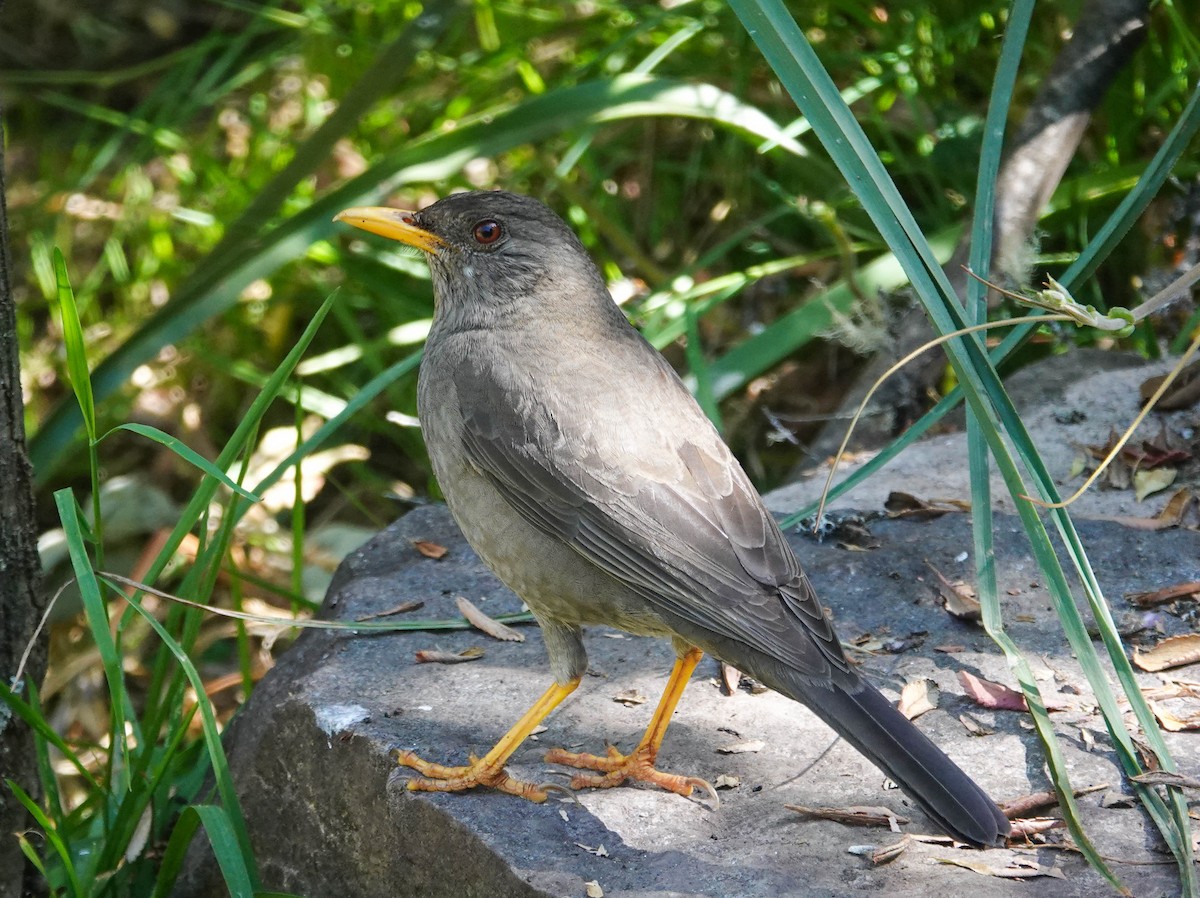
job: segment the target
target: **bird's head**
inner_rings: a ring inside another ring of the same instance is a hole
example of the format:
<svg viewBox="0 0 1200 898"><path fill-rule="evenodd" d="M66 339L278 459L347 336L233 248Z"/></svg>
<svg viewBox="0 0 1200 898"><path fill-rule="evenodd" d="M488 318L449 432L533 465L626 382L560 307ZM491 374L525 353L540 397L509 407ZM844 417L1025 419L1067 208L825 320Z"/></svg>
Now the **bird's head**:
<svg viewBox="0 0 1200 898"><path fill-rule="evenodd" d="M381 207L348 208L334 218L359 228L413 246L427 253L440 313L472 317L487 308L495 312L538 313L546 310L531 307L539 296L598 297L610 303L603 279L575 234L560 217L536 199L501 191L477 191L451 195L417 212Z"/></svg>

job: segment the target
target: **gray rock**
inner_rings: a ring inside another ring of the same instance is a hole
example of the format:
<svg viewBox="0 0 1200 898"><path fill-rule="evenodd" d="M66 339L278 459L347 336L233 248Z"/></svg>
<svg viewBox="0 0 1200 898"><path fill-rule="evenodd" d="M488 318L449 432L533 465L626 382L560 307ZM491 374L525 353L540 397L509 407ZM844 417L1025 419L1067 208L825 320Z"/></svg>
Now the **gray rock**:
<svg viewBox="0 0 1200 898"><path fill-rule="evenodd" d="M577 802L553 799L541 805L486 791L456 795L409 793L387 753L398 746L449 764L486 750L550 683L538 630L528 625L525 643L500 643L472 630L368 634L307 630L261 683L227 732L227 746L265 887L310 896L489 896L583 896L592 880L611 898L837 895L884 888L890 896L929 894L1080 896L1106 893L1105 883L1076 855L1054 850L978 852L916 842L892 864L876 867L848 851L853 845L895 843L896 834L804 819L784 806L885 805L913 819L905 832L934 833L931 823L898 791L884 789L883 777L802 707L773 693L723 695L715 684L717 664L706 658L684 697L659 759L663 769L704 777L737 776L740 786L722 791L720 809L641 786L580 793ZM886 521L871 525L879 549L855 552L792 537L819 593L832 608L844 640L864 633L916 643L896 654L856 655L872 680L895 691L909 678L929 677L942 689L938 706L917 723L999 800L1047 787L1040 748L1021 713L980 710L961 694L959 669L1013 685L1004 660L979 627L951 618L934 599L926 558L951 579L971 574L969 525L964 514L926 522ZM455 596L466 596L491 615L520 610L520 603L477 561L442 506L409 513L343 562L329 591L323 616L350 621L414 599L427 603L410 618L456 619ZM590 673L578 692L548 720L548 730L518 750L509 767L514 775L540 782L563 782L540 759L551 746L602 752L606 738L628 751L641 735L673 659L668 644L597 629L589 632ZM1011 633L1031 659L1048 693L1087 687L1067 649L1014 518L997 522L997 565ZM1080 524L1110 600L1119 614L1128 612L1122 593L1200 577L1197 535L1186 531L1146 533L1099 520ZM1098 793L1080 799L1086 827L1136 895L1177 893L1177 878L1143 813L1132 808L1103 808ZM1074 785L1108 784L1120 790L1122 782L1103 723L1083 704L1055 715ZM938 863L951 857L1002 866L1013 856L1055 867L1064 875L1030 885ZM182 896L225 895L218 872L199 839L177 891ZM486 649L482 660L450 666L414 663L417 649L461 650L474 645ZM1182 769L1197 771L1197 739L1170 738ZM449 548L442 561L423 557L411 544L421 538ZM967 712L996 732L972 738L957 718ZM757 753L721 754L716 749L752 739L765 743ZM630 689L649 699L629 707L612 699ZM1091 752L1080 731L1095 737Z"/></svg>

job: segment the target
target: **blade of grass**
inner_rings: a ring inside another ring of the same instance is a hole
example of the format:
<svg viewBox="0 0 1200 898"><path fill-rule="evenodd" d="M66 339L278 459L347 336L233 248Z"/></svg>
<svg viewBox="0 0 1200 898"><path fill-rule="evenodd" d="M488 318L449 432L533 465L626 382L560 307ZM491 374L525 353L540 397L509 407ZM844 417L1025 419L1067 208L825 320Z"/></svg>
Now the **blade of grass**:
<svg viewBox="0 0 1200 898"><path fill-rule="evenodd" d="M76 898L82 898L86 893L76 870L71 850L52 821L41 808L17 783L10 779L5 779L8 787L41 829L47 841L58 858L66 878L67 893ZM47 872L39 861L35 861L43 873ZM36 854L31 856L27 853L30 860L35 860Z"/></svg>
<svg viewBox="0 0 1200 898"><path fill-rule="evenodd" d="M100 468L96 443L97 430L95 406L81 320L63 254L56 246L53 251L53 262L68 373L75 398L83 420L87 442L96 558L98 566L104 564L103 522L99 476Z"/></svg>
<svg viewBox="0 0 1200 898"><path fill-rule="evenodd" d="M1038 737L1048 761L1048 769L1071 835L1090 864L1120 891L1126 891L1083 829L1067 768L1035 678L1026 658L1004 628L995 568L994 523L990 484L990 458L981 420L970 407L966 419L968 460L971 480L971 518L977 586L985 630L1003 651L1024 693ZM986 279L991 259L996 186L1002 155L1005 125L1034 6L1033 0L1016 0L1011 8L984 127L983 142L971 234L970 269ZM969 324L981 324L987 319L987 287L981 279L967 279L966 311ZM984 348L980 334L979 347Z"/></svg>
<svg viewBox="0 0 1200 898"><path fill-rule="evenodd" d="M167 434L157 428L147 425L132 423L126 423L113 428L101 437L97 442L101 442L116 431L128 431L145 437L163 446L209 476L253 502L261 501L261 497L244 489L235 482L223 471L178 439Z"/></svg>
<svg viewBox="0 0 1200 898"><path fill-rule="evenodd" d="M228 812L223 808L211 805L192 805L182 812L168 841L151 898L165 898L171 893L197 829L203 825L231 896L249 898L263 893L256 890L252 873L241 853L236 828L231 821Z"/></svg>

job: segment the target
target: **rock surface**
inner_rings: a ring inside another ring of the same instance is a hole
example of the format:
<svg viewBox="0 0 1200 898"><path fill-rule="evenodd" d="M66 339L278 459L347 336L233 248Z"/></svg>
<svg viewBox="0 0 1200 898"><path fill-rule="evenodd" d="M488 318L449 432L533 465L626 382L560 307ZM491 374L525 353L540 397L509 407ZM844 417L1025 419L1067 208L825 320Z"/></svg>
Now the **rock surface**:
<svg viewBox="0 0 1200 898"><path fill-rule="evenodd" d="M408 792L388 753L406 747L432 760L461 764L469 752L483 754L550 682L539 631L524 625L525 642L499 642L471 629L369 634L307 630L264 680L227 732L227 745L265 886L308 896L489 896L585 896L592 881L610 898L755 898L759 896L840 895L883 890L890 896L937 894L1079 896L1112 893L1077 855L1051 849L975 851L915 842L895 862L875 868L850 847L892 844L899 834L802 818L784 805L824 806L883 805L913 819L902 831L933 834L932 825L905 797L804 708L773 693L724 695L716 684L717 664L705 658L682 701L659 758L663 769L706 778L736 777L738 786L721 790L720 808L641 787L579 793L576 801L552 799L542 805L488 792L453 795ZM1023 713L982 710L963 695L959 670L1015 686L1004 659L979 627L948 616L935 597L928 561L950 579L973 578L967 515L951 514L929 522L883 521L870 525L878 549L862 553L789 536L847 642L867 633L885 651L853 655L870 678L894 695L907 680L929 678L941 688L936 707L917 723L1000 801L1047 787L1040 748ZM520 610L519 600L499 584L466 546L444 507L425 507L405 516L344 562L329 591L323 616L350 622L412 600L426 605L401 619L459 619L454 598L464 595L492 616ZM1069 705L1054 716L1074 785L1124 789L1107 733L1086 700L1087 685L1069 652L1014 517L997 518L997 567L1010 633L1027 654L1044 689ZM629 750L647 722L673 659L669 645L598 628L589 631L590 677L509 764L514 775L539 782L564 782L540 758L550 746L601 752L606 739ZM1200 537L1190 531L1143 532L1106 521L1082 520L1079 526L1118 622L1138 621L1123 593L1200 578ZM1079 799L1086 828L1135 895L1177 894L1176 873L1144 815L1133 807L1103 807L1103 790ZM214 864L197 848L177 892L191 896L226 894ZM944 860L1004 867L1014 860L1050 868L1055 874L1030 883L979 874ZM475 645L486 650L481 660L453 665L415 663L418 649L458 651ZM1200 770L1199 739L1170 735L1171 749L1184 772ZM428 540L449 549L440 561L423 556L412 541ZM964 713L995 733L972 737L959 719ZM720 749L758 741L758 750L723 754ZM647 697L644 705L613 700L629 694ZM1167 615L1162 623L1179 631L1187 624ZM937 495L966 495L945 487Z"/></svg>

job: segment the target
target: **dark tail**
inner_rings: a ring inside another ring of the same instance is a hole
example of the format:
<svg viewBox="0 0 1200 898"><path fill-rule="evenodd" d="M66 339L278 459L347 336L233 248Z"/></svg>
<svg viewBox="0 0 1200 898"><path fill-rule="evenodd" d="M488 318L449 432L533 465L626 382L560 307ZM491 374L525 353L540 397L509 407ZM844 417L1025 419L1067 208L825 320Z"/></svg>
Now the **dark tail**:
<svg viewBox="0 0 1200 898"><path fill-rule="evenodd" d="M830 726L899 785L946 832L961 841L977 846L995 845L1010 832L1010 823L989 796L965 773L870 684L862 681L857 692L851 693L839 688L816 688L809 686L790 695L808 706Z"/></svg>

